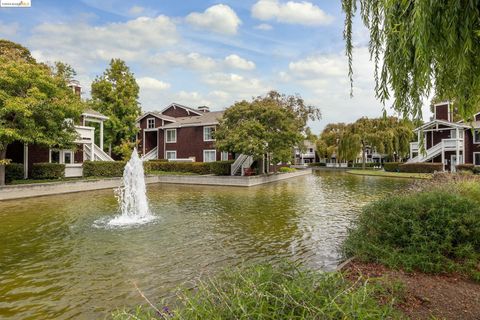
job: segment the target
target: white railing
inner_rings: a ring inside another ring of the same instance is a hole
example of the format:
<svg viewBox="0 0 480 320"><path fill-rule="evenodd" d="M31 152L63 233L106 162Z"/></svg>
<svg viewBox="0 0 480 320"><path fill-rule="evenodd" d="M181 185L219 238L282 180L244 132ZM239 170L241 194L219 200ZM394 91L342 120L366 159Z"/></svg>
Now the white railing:
<svg viewBox="0 0 480 320"><path fill-rule="evenodd" d="M333 163L326 163L326 167L330 167L333 168L335 167L340 168L344 168L348 167L348 163L344 162L346 163L335 163L331 162Z"/></svg>
<svg viewBox="0 0 480 320"><path fill-rule="evenodd" d="M84 152L86 156L87 160L96 161L114 161L111 157L100 148L96 145L94 145L93 156L92 158L92 151L91 144L84 144Z"/></svg>
<svg viewBox="0 0 480 320"><path fill-rule="evenodd" d="M157 159L157 155L158 147L155 147L146 154L143 157L142 155L142 160L146 161L150 160L154 160Z"/></svg>
<svg viewBox="0 0 480 320"><path fill-rule="evenodd" d="M454 139L442 139L441 142L435 145L428 149L422 154L419 150L419 146L418 142L414 142L410 144L411 156L413 152L417 152L419 154L415 157L411 158L406 162L412 163L417 162L423 162L431 159L441 154L445 151L457 151L455 150L463 151L463 145L464 139L458 139L452 138Z"/></svg>
<svg viewBox="0 0 480 320"><path fill-rule="evenodd" d="M74 126L75 129L77 133L77 138L74 143L90 143L95 140L94 139L94 132L95 128L91 127L83 126Z"/></svg>
<svg viewBox="0 0 480 320"><path fill-rule="evenodd" d="M235 175L240 172L240 173L243 177L244 173L244 169L246 168L250 168L250 167L253 163L254 162L253 157L247 155L241 154L240 154L233 164L231 166L231 176Z"/></svg>

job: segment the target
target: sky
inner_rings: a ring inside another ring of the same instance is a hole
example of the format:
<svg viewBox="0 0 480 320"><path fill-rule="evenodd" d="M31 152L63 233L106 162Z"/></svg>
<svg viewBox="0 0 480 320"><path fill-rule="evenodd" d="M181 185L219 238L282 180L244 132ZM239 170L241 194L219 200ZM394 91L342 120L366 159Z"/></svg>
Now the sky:
<svg viewBox="0 0 480 320"><path fill-rule="evenodd" d="M326 124L334 122L351 122L362 116L377 117L382 114L382 105L374 96L373 66L368 53L368 32L357 19L354 26L354 97L350 98L350 86L348 78L343 36L344 17L340 1L263 0L243 1L154 0L136 1L104 0L100 1L88 0L79 1L31 0L31 8L0 8L0 37L17 42L29 48L36 59L43 62L63 61L73 66L83 87L84 97L88 99L91 82L106 69L111 58L123 58L134 74L140 87L140 100L143 111L160 110L172 102L194 107L206 105L212 110L223 110L238 101L265 94L273 89L286 94L300 94L306 103L320 108L323 119L309 124L314 133L319 133ZM394 114L388 102L385 108L389 114ZM429 116L427 106L423 116Z"/></svg>

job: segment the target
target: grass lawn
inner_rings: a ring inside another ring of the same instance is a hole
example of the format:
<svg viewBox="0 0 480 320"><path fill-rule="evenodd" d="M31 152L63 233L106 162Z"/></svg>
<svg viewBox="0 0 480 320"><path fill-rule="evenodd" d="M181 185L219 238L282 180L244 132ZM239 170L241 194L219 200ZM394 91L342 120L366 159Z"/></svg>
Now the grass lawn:
<svg viewBox="0 0 480 320"><path fill-rule="evenodd" d="M364 170L359 169L355 170L348 170L347 173L352 174L360 175L373 176L389 177L404 178L424 179L428 179L432 178L432 174L424 173L415 173L393 172L388 172L380 170Z"/></svg>

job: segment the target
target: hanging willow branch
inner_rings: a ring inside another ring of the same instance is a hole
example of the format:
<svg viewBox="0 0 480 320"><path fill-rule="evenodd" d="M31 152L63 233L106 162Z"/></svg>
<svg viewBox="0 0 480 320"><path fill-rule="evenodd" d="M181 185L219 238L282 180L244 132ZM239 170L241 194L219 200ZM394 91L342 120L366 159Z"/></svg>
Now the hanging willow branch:
<svg viewBox="0 0 480 320"><path fill-rule="evenodd" d="M422 101L434 91L435 95L454 100L459 113L465 119L469 119L480 107L480 0L444 0L440 1L426 0L359 0L362 23L369 29L370 37L369 49L371 57L375 64L375 89L377 98L384 103L393 91L393 108L407 117L421 118ZM344 37L349 67L348 75L353 89L353 46L352 37L353 19L357 10L356 0L342 0L342 7L345 13Z"/></svg>

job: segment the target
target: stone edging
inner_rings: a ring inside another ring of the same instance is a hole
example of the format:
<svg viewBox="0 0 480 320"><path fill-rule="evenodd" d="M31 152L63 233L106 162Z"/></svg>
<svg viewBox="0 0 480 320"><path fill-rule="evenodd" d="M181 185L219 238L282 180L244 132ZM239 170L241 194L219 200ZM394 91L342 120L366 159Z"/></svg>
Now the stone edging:
<svg viewBox="0 0 480 320"><path fill-rule="evenodd" d="M0 187L0 201L59 194L96 190L116 188L120 185L121 178L107 178L103 179L87 180L28 184ZM252 176L248 177L232 176L216 176L210 175L206 176L170 175L150 175L146 177L146 184L164 183L169 184L202 185L225 186L249 187L283 180L311 174L312 170L300 170L295 172L269 175L270 176Z"/></svg>

